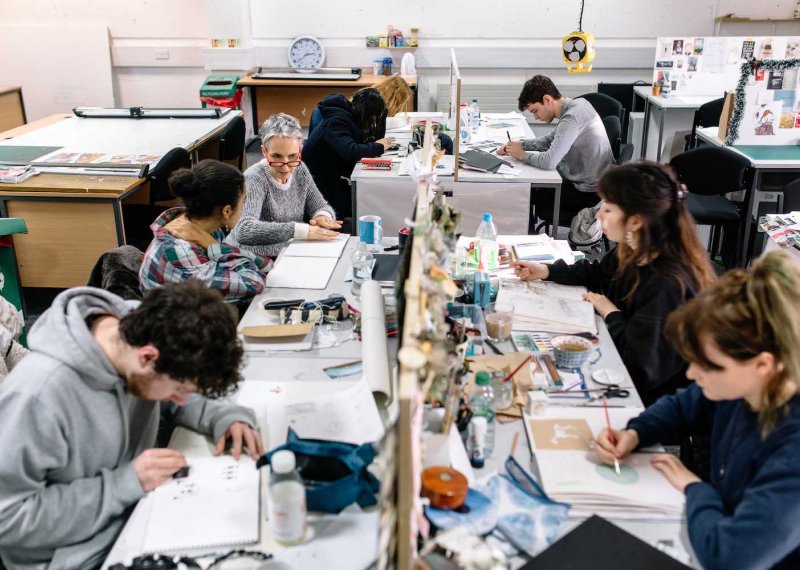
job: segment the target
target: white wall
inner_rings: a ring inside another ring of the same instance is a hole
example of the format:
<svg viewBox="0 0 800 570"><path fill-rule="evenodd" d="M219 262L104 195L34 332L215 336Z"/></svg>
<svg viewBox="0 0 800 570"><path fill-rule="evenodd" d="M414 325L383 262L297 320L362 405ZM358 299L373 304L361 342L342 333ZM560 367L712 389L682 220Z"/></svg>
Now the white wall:
<svg viewBox="0 0 800 570"><path fill-rule="evenodd" d="M791 18L795 6L792 0L774 0L758 3L751 0L598 0L586 4L582 26L597 36L597 56L592 74L567 74L560 58L560 37L576 29L580 0L557 1L507 0L495 4L484 0L463 0L459 3L422 0L297 0L288 3L271 0L0 0L2 23L104 22L110 32L114 93L116 105L185 106L196 104L198 87L219 53L208 49L208 38L215 26L208 21L208 2L230 5L231 11L241 11L244 1L251 16L252 37L244 49L226 53L225 67L244 72L251 64L275 66L286 65L286 49L292 36L308 33L315 34L326 44L329 65L366 66L389 51L363 48L364 36L381 32L390 22L404 29L420 27L421 48L415 53L422 76L420 107L432 108L437 84L445 76L450 46L456 49L464 81L518 84L537 71L553 76L557 83L584 84L591 91L599 81L627 81L649 78L656 36L683 35L712 35L716 29L714 17L730 13L748 17ZM740 26L727 35L745 35ZM70 46L54 45L53 50L67 50Z"/></svg>

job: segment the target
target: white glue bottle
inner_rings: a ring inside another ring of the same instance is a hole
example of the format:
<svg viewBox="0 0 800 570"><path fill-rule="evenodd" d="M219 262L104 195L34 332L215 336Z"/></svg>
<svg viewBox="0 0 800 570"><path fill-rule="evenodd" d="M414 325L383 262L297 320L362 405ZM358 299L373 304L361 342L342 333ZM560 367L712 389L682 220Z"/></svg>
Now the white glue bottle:
<svg viewBox="0 0 800 570"><path fill-rule="evenodd" d="M286 450L282 450L273 454L270 461L271 471L269 486L269 518L273 539L280 544L287 545L298 544L304 540L306 533L306 501L305 488L301 477L296 469L296 461L293 452Z"/></svg>

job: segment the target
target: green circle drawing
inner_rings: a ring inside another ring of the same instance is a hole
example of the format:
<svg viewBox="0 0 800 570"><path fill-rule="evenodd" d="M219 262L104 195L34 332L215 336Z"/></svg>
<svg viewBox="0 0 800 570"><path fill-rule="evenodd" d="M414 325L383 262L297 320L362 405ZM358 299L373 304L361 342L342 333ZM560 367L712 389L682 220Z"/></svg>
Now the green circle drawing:
<svg viewBox="0 0 800 570"><path fill-rule="evenodd" d="M618 476L613 466L603 464L595 466L597 473L604 478L613 482L625 485L630 485L636 483L639 479L639 473L632 467L624 464L620 465L620 473Z"/></svg>

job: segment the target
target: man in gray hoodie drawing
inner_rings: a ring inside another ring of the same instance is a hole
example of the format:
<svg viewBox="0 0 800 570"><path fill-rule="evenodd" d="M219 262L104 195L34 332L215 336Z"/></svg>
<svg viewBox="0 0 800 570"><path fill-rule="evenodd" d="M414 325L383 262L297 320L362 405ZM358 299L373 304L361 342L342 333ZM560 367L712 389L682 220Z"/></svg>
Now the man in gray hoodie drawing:
<svg viewBox="0 0 800 570"><path fill-rule="evenodd" d="M243 352L236 335L236 318L218 293L191 281L155 289L137 306L101 289L79 288L64 291L34 325L28 338L31 351L0 386L0 557L9 569L91 569L100 565L134 505L141 498L187 464L183 455L175 450L153 448L158 427L160 403L176 407L175 423L213 437L218 455L230 439L234 456L240 456L244 445L254 458L263 452L253 412L227 402L207 399L227 395L240 379L239 367Z"/></svg>

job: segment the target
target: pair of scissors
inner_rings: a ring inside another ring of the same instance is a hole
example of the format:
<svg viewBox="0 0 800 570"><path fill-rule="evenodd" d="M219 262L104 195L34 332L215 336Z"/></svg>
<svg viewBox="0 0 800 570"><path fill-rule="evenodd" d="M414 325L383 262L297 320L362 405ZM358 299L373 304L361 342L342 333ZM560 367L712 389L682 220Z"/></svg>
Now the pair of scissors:
<svg viewBox="0 0 800 570"><path fill-rule="evenodd" d="M628 398L630 395L630 390L623 388L616 384L612 384L593 391L599 392L581 404L582 405L590 405L595 402L605 399L616 398Z"/></svg>

